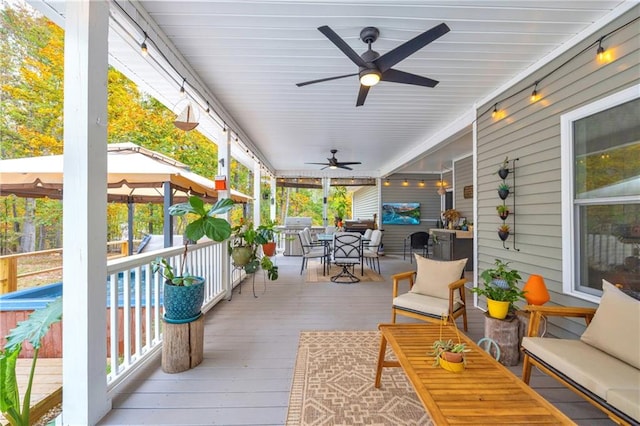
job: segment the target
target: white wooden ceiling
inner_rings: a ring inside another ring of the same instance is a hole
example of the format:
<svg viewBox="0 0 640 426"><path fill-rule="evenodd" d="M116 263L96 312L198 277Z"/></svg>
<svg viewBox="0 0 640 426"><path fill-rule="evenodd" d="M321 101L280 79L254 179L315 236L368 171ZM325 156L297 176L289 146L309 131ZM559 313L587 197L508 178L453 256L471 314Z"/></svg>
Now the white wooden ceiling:
<svg viewBox="0 0 640 426"><path fill-rule="evenodd" d="M135 7L144 11L197 74L211 94L220 102L278 175L320 176L325 175L383 176L417 159L419 166L408 166L410 171L434 172L450 166L452 158L471 153L470 138L461 136L469 124L469 112L504 84L586 32L618 7L629 7L621 0L578 1L402 0L393 1L371 0L277 1L257 0L141 1ZM384 82L371 89L364 106L355 108L359 84L356 76L302 87L295 86L298 82L357 72L357 67L316 28L327 24L359 54L367 48L359 38L360 29L367 26L377 26L381 35L372 48L382 54L442 22L446 23L452 30L393 68L440 80L435 89ZM332 148L338 149L338 160L363 162L352 172L339 173L303 163L324 161ZM433 146L444 141L443 155ZM123 52L117 60L127 63ZM426 157L415 153L430 152Z"/></svg>

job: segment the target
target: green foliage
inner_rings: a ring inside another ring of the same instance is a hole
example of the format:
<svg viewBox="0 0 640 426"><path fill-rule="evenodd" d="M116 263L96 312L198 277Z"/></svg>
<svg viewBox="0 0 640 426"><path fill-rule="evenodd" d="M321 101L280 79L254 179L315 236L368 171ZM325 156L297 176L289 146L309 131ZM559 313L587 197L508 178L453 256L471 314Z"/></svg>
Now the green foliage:
<svg viewBox="0 0 640 426"><path fill-rule="evenodd" d="M271 280L276 280L278 277L278 267L274 265L270 258L266 256L259 257L258 250L259 245L269 242L265 236L270 233L273 235L272 229L276 222L270 222L254 230L252 222L241 221L241 223L233 228L232 236L229 240L229 250L231 255L235 249L249 249L251 253L249 262L243 267L246 273L255 273L260 267L267 272L267 277Z"/></svg>
<svg viewBox="0 0 640 426"><path fill-rule="evenodd" d="M496 206L496 210L497 210L499 214L502 214L506 212L509 212L509 208L508 206L503 204L504 205L500 205Z"/></svg>
<svg viewBox="0 0 640 426"><path fill-rule="evenodd" d="M503 182L498 185L498 189L499 191L501 190L508 191L510 190L510 186L506 183Z"/></svg>
<svg viewBox="0 0 640 426"><path fill-rule="evenodd" d="M214 216L228 212L235 203L229 199L220 199L208 209L201 198L196 196L190 196L188 202L172 205L169 209L169 213L173 216L181 217L185 216L189 217L185 232L185 244L179 273L176 274L173 267L168 263L166 259L159 258L152 262L154 273L161 272L166 281L177 286L188 286L194 284L195 278L184 271L188 254L188 244L190 240L196 242L200 239L205 236L215 241L221 242L228 238L231 234L231 227L228 221Z"/></svg>
<svg viewBox="0 0 640 426"><path fill-rule="evenodd" d="M516 283L522 278L517 270L512 270L508 268L508 262L503 262L499 259L495 259L495 263L496 267L484 270L480 275L484 282L484 287L475 287L470 290L477 294L496 301L501 301L510 302L510 309L514 308L513 303L524 298L524 292L520 290ZM492 282L497 279L506 281L506 288L500 287Z"/></svg>
<svg viewBox="0 0 640 426"><path fill-rule="evenodd" d="M8 334L4 350L0 352L0 410L9 421L11 425L20 426L30 426L30 402L31 392L38 355L42 340L49 330L51 325L61 320L62 316L62 298L58 298L42 309L34 311L27 320L21 322ZM34 350L28 382L21 409L16 374L16 363L24 341L28 341L33 346Z"/></svg>

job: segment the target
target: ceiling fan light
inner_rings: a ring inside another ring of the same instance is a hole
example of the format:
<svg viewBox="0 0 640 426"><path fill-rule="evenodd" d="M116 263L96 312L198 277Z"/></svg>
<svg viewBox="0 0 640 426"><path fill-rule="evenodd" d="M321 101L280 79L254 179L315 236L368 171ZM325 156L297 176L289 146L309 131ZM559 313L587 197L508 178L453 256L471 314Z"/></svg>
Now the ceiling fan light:
<svg viewBox="0 0 640 426"><path fill-rule="evenodd" d="M329 168L333 170L337 169L337 166L335 165L330 165Z"/></svg>
<svg viewBox="0 0 640 426"><path fill-rule="evenodd" d="M374 69L368 69L360 72L360 83L364 86L373 86L377 84L380 80L381 76L380 72Z"/></svg>

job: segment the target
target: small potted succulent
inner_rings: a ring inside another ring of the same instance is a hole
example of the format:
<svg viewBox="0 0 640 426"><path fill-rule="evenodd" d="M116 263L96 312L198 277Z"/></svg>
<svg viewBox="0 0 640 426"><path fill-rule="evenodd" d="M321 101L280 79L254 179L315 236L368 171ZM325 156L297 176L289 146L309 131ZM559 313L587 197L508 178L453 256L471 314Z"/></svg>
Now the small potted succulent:
<svg viewBox="0 0 640 426"><path fill-rule="evenodd" d="M188 253L188 245L190 241L197 241L205 236L212 240L220 242L228 238L231 234L231 226L227 220L215 216L227 212L235 203L229 199L219 199L211 208L207 209L202 198L195 196L190 196L187 202L173 205L169 209L169 215L181 217L189 215L191 219L186 226L184 237L185 243L180 267L177 271L165 258L159 258L152 262L153 272L160 272L164 279L163 295L164 319L171 323L183 323L193 321L200 316L202 304L204 299L204 278L196 276L185 270Z"/></svg>
<svg viewBox="0 0 640 426"><path fill-rule="evenodd" d="M508 268L508 262L503 262L496 258L495 263L496 267L484 270L480 276L484 282L484 286L471 289L472 292L487 298L488 311L490 316L499 319L504 319L510 311L515 310L514 302L524 299L525 292L519 289L517 284L521 277L517 270L512 270Z"/></svg>
<svg viewBox="0 0 640 426"><path fill-rule="evenodd" d="M500 218L500 219L505 220L508 218L510 211L508 206L504 204L496 206L496 209Z"/></svg>
<svg viewBox="0 0 640 426"><path fill-rule="evenodd" d="M509 163L508 160L508 156L505 158L497 172L500 178L504 180L505 179L506 179L509 173L509 169L508 167Z"/></svg>
<svg viewBox="0 0 640 426"><path fill-rule="evenodd" d="M504 182L499 184L498 188L498 192L500 199L505 200L509 195L510 191L510 187L506 182L505 184Z"/></svg>
<svg viewBox="0 0 640 426"><path fill-rule="evenodd" d="M463 370L465 364L464 353L471 351L466 347L465 343L456 343L451 339L447 340L436 340L432 346L433 351L430 353L435 357L434 366L440 366L449 371L458 372Z"/></svg>
<svg viewBox="0 0 640 426"><path fill-rule="evenodd" d="M510 226L507 224L503 224L499 226L498 231L499 238L503 241L507 240L510 234Z"/></svg>

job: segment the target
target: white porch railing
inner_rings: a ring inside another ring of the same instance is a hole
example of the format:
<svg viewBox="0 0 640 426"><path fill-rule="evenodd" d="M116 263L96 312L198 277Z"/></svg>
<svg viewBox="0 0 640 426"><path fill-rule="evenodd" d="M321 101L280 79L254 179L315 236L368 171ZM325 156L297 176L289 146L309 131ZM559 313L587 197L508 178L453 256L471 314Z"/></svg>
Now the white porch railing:
<svg viewBox="0 0 640 426"><path fill-rule="evenodd" d="M159 273L153 275L151 262L158 257L165 257L173 267L180 265L184 247L174 247L112 260L107 263L108 284L107 289L107 305L108 309L107 328L108 361L107 374L107 385L109 394L118 385L160 351L162 340L162 278ZM231 287L238 283L242 277L239 271L234 271L230 286L223 275L225 270L230 271L232 267L220 268L224 263L231 264L226 249L226 243L205 242L189 246L186 271L205 278L205 299L202 311L206 312L226 296Z"/></svg>

